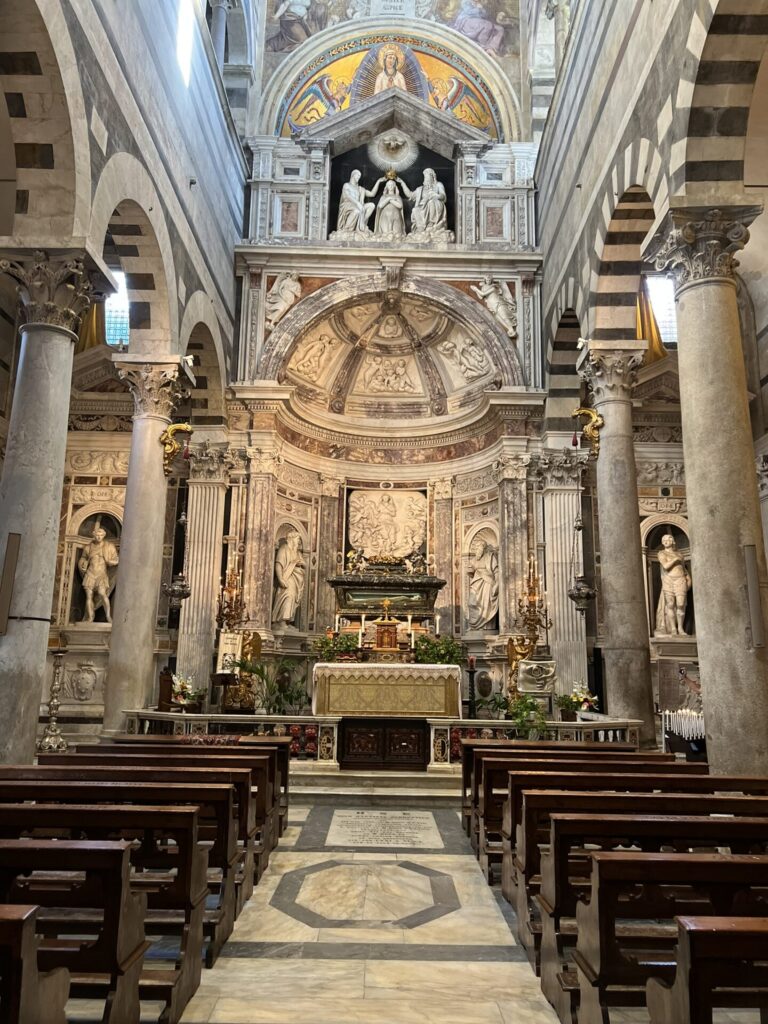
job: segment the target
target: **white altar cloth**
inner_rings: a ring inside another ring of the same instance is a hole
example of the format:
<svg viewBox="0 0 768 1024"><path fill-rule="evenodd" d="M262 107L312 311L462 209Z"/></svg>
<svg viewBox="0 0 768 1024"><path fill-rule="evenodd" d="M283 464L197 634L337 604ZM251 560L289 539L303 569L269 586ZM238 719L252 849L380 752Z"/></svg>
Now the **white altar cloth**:
<svg viewBox="0 0 768 1024"><path fill-rule="evenodd" d="M461 717L461 671L458 665L387 663L338 662L334 663L318 663L314 666L312 684L312 712L316 715L342 715L366 717L435 717L457 718Z"/></svg>

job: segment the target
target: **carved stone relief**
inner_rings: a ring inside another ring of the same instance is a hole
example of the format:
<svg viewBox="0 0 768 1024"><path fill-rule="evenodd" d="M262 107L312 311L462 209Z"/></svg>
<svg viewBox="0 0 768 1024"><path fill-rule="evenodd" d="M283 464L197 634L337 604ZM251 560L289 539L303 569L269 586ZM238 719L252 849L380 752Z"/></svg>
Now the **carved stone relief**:
<svg viewBox="0 0 768 1024"><path fill-rule="evenodd" d="M438 344L437 349L445 359L456 368L465 381L470 382L478 380L489 373L492 368L487 356L476 339L466 336L446 339Z"/></svg>
<svg viewBox="0 0 768 1024"><path fill-rule="evenodd" d="M376 556L392 556L401 558L422 548L426 540L427 520L427 499L423 492L415 490L352 490L349 495L347 541L350 548L361 549L368 560Z"/></svg>
<svg viewBox="0 0 768 1024"><path fill-rule="evenodd" d="M321 333L318 338L308 337L301 342L288 365L288 369L312 382L316 382L320 376L332 352L339 343L337 339L326 333Z"/></svg>

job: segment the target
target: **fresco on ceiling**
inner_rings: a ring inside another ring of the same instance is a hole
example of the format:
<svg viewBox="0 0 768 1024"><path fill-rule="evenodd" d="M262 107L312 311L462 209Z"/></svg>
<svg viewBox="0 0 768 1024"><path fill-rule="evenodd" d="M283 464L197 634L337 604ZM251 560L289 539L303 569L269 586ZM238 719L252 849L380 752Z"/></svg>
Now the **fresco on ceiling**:
<svg viewBox="0 0 768 1024"><path fill-rule="evenodd" d="M365 17L404 17L421 18L451 27L476 43L493 56L505 56L511 46L516 46L519 0L268 0L272 8L267 33L266 50L278 53L288 53L317 32L332 26Z"/></svg>
<svg viewBox="0 0 768 1024"><path fill-rule="evenodd" d="M286 137L373 96L392 89L400 89L438 109L452 114L464 123L495 139L500 137L500 118L498 109L487 86L470 65L446 49L413 37L393 35L387 37L371 36L331 48L306 66L291 84L278 118L277 134Z"/></svg>

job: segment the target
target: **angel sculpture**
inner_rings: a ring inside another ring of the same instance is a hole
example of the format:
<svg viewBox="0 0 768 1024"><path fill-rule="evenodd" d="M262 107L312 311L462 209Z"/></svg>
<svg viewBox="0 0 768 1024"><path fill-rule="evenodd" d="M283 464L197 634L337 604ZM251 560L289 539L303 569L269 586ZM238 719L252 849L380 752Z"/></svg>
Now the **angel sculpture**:
<svg viewBox="0 0 768 1024"><path fill-rule="evenodd" d="M284 272L278 275L266 296L265 305L267 327L270 331L301 296L301 284L297 273Z"/></svg>
<svg viewBox="0 0 768 1024"><path fill-rule="evenodd" d="M494 281L493 277L489 274L484 276L479 286L471 285L471 288L501 325L510 338L517 337L517 307L506 282Z"/></svg>

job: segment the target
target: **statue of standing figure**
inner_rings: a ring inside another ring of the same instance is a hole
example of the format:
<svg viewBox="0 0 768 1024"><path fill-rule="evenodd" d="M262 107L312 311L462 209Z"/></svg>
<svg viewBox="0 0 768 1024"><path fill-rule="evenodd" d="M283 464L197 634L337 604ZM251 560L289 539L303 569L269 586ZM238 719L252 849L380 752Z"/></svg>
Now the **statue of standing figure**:
<svg viewBox="0 0 768 1024"><path fill-rule="evenodd" d="M486 541L479 537L473 540L470 550L469 575L468 618L470 629L481 629L489 624L497 614L499 605L499 589L498 558L496 553Z"/></svg>
<svg viewBox="0 0 768 1024"><path fill-rule="evenodd" d="M113 581L110 577L109 568L117 566L119 560L116 545L107 539L107 534L98 520L92 531L92 540L84 548L78 562L78 568L83 575L82 585L85 596L85 615L82 621L89 623L94 622L96 606L99 601L105 612L106 621L111 623L112 619L111 614L110 593L113 587Z"/></svg>
<svg viewBox="0 0 768 1024"><path fill-rule="evenodd" d="M669 533L661 537L662 548L658 552L661 580L661 592L657 608L656 625L656 635L667 636L687 635L684 626L687 605L688 593L691 586L691 577L686 567L684 557L677 549L674 536Z"/></svg>
<svg viewBox="0 0 768 1024"><path fill-rule="evenodd" d="M272 624L284 627L293 627L304 592L306 571L306 565L303 554L300 533L295 529L289 529L284 539L279 545L274 563L275 590L272 611Z"/></svg>

